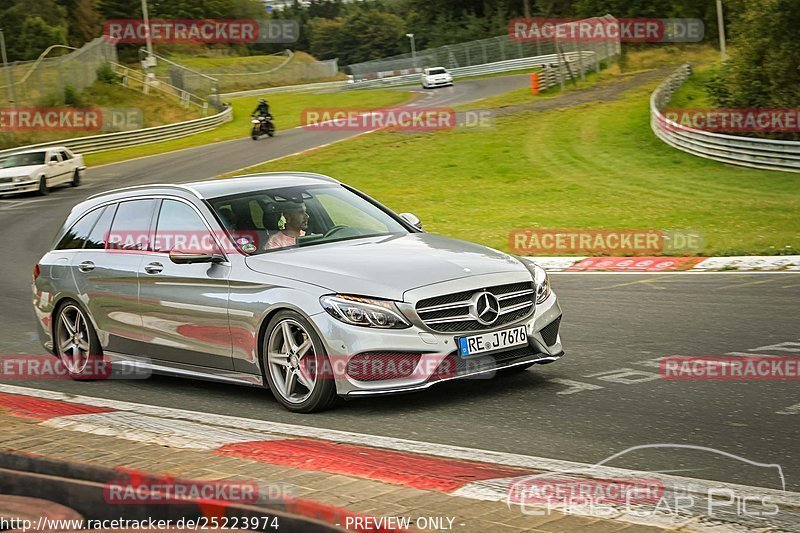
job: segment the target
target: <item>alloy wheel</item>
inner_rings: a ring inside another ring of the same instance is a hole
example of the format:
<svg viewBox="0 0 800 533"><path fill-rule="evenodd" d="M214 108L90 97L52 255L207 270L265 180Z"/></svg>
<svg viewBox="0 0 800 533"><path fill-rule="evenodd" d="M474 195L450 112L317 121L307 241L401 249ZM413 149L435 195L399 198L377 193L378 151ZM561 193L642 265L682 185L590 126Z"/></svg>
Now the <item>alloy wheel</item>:
<svg viewBox="0 0 800 533"><path fill-rule="evenodd" d="M90 339L89 326L83 312L74 305L66 305L59 314L58 323L56 327L56 340L60 357L70 374L79 375L85 371L90 358Z"/></svg>
<svg viewBox="0 0 800 533"><path fill-rule="evenodd" d="M288 318L279 322L271 331L267 345L267 358L270 375L275 386L276 392L289 403L302 403L310 397L317 383L318 375L316 368L317 354L312 340L305 327L295 320Z"/></svg>

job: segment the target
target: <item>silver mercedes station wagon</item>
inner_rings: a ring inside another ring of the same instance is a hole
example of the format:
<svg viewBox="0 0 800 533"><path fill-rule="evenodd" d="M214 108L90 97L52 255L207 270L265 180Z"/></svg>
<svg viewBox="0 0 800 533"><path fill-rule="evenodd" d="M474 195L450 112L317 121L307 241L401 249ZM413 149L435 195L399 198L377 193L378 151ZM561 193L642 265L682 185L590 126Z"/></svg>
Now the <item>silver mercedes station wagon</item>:
<svg viewBox="0 0 800 533"><path fill-rule="evenodd" d="M563 355L559 329L562 311L544 270L526 258L519 258L479 245L424 232L418 218L408 213L398 215L364 194L328 176L298 172L280 172L180 185L151 185L125 188L92 196L72 210L49 251L33 269L33 299L41 340L75 379L97 379L98 361L113 369L122 366L146 371L269 388L280 403L293 412L313 412L333 406L337 398L417 391L446 380L491 377L554 361Z"/></svg>

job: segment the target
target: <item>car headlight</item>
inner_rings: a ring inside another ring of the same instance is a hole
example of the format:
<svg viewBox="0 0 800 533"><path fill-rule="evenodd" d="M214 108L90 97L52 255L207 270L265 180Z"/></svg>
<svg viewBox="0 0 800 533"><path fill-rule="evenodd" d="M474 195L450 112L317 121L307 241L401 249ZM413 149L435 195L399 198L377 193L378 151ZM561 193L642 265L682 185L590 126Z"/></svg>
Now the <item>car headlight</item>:
<svg viewBox="0 0 800 533"><path fill-rule="evenodd" d="M30 176L17 176L13 178L13 182L16 183L27 181L31 180Z"/></svg>
<svg viewBox="0 0 800 533"><path fill-rule="evenodd" d="M337 294L324 296L320 298L321 305L331 316L347 324L384 329L402 329L411 326L402 315L393 301L374 299L348 295Z"/></svg>
<svg viewBox="0 0 800 533"><path fill-rule="evenodd" d="M536 303L539 304L543 303L549 297L551 292L549 276L547 272L541 267L529 259L522 257L517 258L522 262L531 273L534 281L536 292Z"/></svg>

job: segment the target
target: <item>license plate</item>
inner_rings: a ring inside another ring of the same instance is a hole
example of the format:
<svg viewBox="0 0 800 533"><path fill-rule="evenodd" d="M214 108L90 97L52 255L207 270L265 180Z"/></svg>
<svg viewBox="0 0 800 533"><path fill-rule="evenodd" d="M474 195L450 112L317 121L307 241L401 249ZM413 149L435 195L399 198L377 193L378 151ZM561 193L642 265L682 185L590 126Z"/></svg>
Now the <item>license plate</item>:
<svg viewBox="0 0 800 533"><path fill-rule="evenodd" d="M461 337L456 337L455 340L459 348L459 355L462 357L467 357L478 354L502 349L526 345L528 344L527 332L525 326L519 326L514 328L477 335Z"/></svg>

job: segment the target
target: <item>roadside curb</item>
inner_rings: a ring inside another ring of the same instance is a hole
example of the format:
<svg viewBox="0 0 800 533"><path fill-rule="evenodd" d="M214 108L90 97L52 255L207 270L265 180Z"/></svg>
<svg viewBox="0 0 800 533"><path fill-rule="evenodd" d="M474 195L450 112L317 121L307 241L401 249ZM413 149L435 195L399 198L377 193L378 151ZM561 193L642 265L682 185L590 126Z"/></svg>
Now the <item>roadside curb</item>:
<svg viewBox="0 0 800 533"><path fill-rule="evenodd" d="M531 514L507 500L512 488L536 476L561 472L586 472L586 465L544 458L488 451L296 425L204 413L0 384L0 414L23 418L43 432L73 433L73 440L94 442L95 438L111 439L123 446L156 446L170 454L199 454L208 458L208 469L225 474L226 469L213 466L214 462L229 461L253 464L246 472L253 477L258 467L277 469L290 480L306 479L301 485L315 491L309 500L330 498L346 511L367 512L381 515L411 513L435 502L436 512L474 521L458 529L468 531L481 520L485 531L486 519L532 531L561 531L591 524L610 532L628 527L696 531L705 531L722 525L700 515L662 516L642 516L619 506L608 516L570 511L565 513L554 507L543 514ZM724 486L748 497L767 494L794 518L800 506L800 494L715 482L712 486ZM376 493L384 497L380 502L340 501L339 488L331 485L331 479L347 488L366 484L359 497ZM610 479L630 471L604 467L578 476L596 480ZM688 478L654 474L667 487L676 487ZM692 479L692 486L700 493L713 483ZM738 528L729 522L723 526ZM23 451L38 453L36 448ZM312 484L307 477L316 476Z"/></svg>
<svg viewBox="0 0 800 533"><path fill-rule="evenodd" d="M740 256L718 257L676 257L660 256L638 257L598 257L578 256L572 257L526 256L550 272L760 272L793 272L800 271L800 255L787 255L785 256Z"/></svg>

